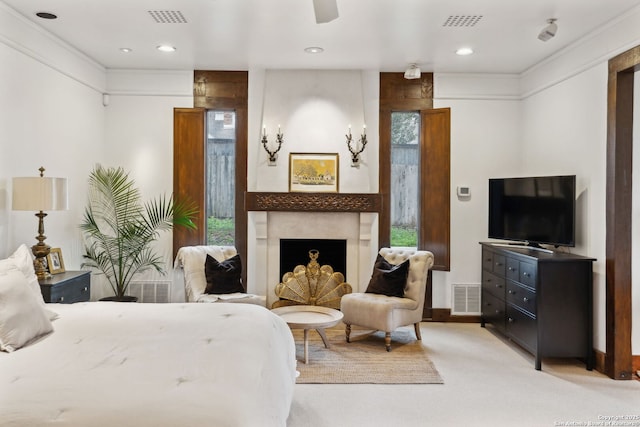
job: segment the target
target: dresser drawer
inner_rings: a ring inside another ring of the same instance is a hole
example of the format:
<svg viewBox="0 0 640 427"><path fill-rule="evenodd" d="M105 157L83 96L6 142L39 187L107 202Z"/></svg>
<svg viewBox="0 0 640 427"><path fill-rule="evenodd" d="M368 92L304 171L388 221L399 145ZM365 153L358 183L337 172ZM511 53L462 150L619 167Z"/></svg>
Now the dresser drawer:
<svg viewBox="0 0 640 427"><path fill-rule="evenodd" d="M40 288L45 302L52 303L70 303L90 301L90 272L65 272L40 281Z"/></svg>
<svg viewBox="0 0 640 427"><path fill-rule="evenodd" d="M508 335L516 342L530 352L535 353L537 349L537 324L536 319L512 305L508 304L506 310L507 310L506 329Z"/></svg>
<svg viewBox="0 0 640 427"><path fill-rule="evenodd" d="M519 281L525 285L535 289L536 287L536 275L537 267L535 264L524 262L520 262L519 269Z"/></svg>
<svg viewBox="0 0 640 427"><path fill-rule="evenodd" d="M493 273L499 276L503 277L505 276L506 264L506 258L504 255L494 254L493 257Z"/></svg>
<svg viewBox="0 0 640 427"><path fill-rule="evenodd" d="M485 270L491 272L493 271L493 257L494 253L491 251L484 249L482 251L482 266L483 270Z"/></svg>
<svg viewBox="0 0 640 427"><path fill-rule="evenodd" d="M511 303L521 308L531 314L535 317L536 313L536 292L511 281L507 281L506 286L506 298L507 302Z"/></svg>
<svg viewBox="0 0 640 427"><path fill-rule="evenodd" d="M499 298L503 300L505 299L505 279L488 272L483 271L482 278L482 290L490 293Z"/></svg>
<svg viewBox="0 0 640 427"><path fill-rule="evenodd" d="M505 305L504 301L487 292L482 292L482 318L483 322L491 323L497 328L504 331L505 327Z"/></svg>
<svg viewBox="0 0 640 427"><path fill-rule="evenodd" d="M506 262L506 277L511 280L518 281L520 278L519 272L520 270L519 268L520 262L518 259L507 257Z"/></svg>

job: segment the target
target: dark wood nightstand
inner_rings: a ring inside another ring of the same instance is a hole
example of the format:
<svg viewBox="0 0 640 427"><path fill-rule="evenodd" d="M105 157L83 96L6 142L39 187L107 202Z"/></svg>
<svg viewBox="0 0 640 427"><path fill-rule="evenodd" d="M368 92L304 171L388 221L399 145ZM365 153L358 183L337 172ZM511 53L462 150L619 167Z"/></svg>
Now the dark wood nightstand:
<svg viewBox="0 0 640 427"><path fill-rule="evenodd" d="M39 282L42 294L46 303L71 303L89 301L90 297L90 287L91 275L89 271L69 271L54 275L50 278L41 280Z"/></svg>

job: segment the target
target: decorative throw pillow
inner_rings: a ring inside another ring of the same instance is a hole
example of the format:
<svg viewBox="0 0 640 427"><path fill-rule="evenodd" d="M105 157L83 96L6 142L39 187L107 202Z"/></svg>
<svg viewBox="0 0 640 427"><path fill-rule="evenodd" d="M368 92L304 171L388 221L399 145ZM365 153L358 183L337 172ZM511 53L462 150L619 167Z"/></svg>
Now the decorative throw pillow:
<svg viewBox="0 0 640 427"><path fill-rule="evenodd" d="M0 273L9 269L18 268L22 273L27 281L27 285L31 290L44 308L50 320L54 320L58 318L58 314L46 307L40 288L38 280L34 270L33 259L30 249L23 243L15 252L6 259L0 260Z"/></svg>
<svg viewBox="0 0 640 427"><path fill-rule="evenodd" d="M205 265L205 273L207 285L206 284L205 294L226 294L238 292L245 292L241 281L242 265L239 254L236 255L222 262L218 262L215 258L207 254Z"/></svg>
<svg viewBox="0 0 640 427"><path fill-rule="evenodd" d="M17 350L34 340L54 330L50 320L41 303L29 288L27 281L21 271L17 268L0 273L0 350L10 352Z"/></svg>
<svg viewBox="0 0 640 427"><path fill-rule="evenodd" d="M390 296L403 297L408 274L410 261L407 260L398 265L391 264L379 254L374 265L373 273L368 286L365 292Z"/></svg>

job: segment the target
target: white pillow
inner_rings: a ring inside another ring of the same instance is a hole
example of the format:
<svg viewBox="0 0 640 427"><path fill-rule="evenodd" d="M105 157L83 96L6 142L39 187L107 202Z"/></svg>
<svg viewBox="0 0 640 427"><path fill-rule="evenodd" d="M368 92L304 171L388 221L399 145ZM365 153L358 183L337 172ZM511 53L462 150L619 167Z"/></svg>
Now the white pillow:
<svg viewBox="0 0 640 427"><path fill-rule="evenodd" d="M50 320L54 320L58 318L58 314L46 308L34 267L33 260L30 249L23 243L9 258L0 261L0 273L8 269L17 268L22 272L27 281L27 285L42 304L48 315Z"/></svg>
<svg viewBox="0 0 640 427"><path fill-rule="evenodd" d="M8 352L14 351L40 337L53 331L53 326L43 306L29 288L27 281L21 271L17 269L10 269L0 274L0 350Z"/></svg>

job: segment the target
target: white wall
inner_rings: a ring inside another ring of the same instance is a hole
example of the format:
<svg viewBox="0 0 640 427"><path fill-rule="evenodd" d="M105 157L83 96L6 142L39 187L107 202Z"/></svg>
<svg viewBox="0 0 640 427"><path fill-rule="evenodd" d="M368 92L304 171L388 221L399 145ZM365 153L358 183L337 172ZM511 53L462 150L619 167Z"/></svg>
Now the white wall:
<svg viewBox="0 0 640 427"><path fill-rule="evenodd" d="M508 99L475 99L474 92L467 92L468 100L458 96L450 99L451 94L446 90L436 90L434 108L451 107L451 272L434 272L433 295L433 307L451 308L451 284L461 284L480 283L481 262L481 248L478 242L487 241L488 179L492 177L511 176L519 172L520 114L519 102ZM471 195L470 199L458 199L456 192L457 186L470 186ZM436 83L448 79L456 79L455 75L442 75L435 79ZM502 86L501 91L509 89Z"/></svg>
<svg viewBox="0 0 640 427"><path fill-rule="evenodd" d="M365 193L378 192L378 114L377 101L379 86L379 73L370 71L252 70L249 75L249 140L248 181L249 191L288 191L288 169L289 153L339 153L339 191L347 193ZM351 167L350 156L345 136L351 123L354 142L359 137L366 123L368 143L361 157L360 168ZM284 135L284 142L278 155L277 166L269 166L267 154L260 143L262 130L265 125L272 150L279 124Z"/></svg>
<svg viewBox="0 0 640 427"><path fill-rule="evenodd" d="M193 108L192 86L193 82L193 71L161 71L119 70L107 72L107 90L110 99L105 109L105 144L108 148L100 162L105 167L123 167L135 181L141 192L144 201L163 195L171 195L173 187L173 120L174 108ZM172 267L172 233L162 233L156 247L159 255L165 258L165 271L170 274ZM101 277L94 276L92 286L92 299L98 299L113 293ZM135 279L171 281L172 274L161 275L153 270ZM181 287L177 286L172 293L172 299L179 300L183 296Z"/></svg>
<svg viewBox="0 0 640 427"><path fill-rule="evenodd" d="M86 191L86 177L93 163L104 156L104 109L100 92L4 43L0 43L0 164L0 258L10 254L21 244L35 245L38 223L34 212L11 211L11 178L18 176L39 176L38 167L44 166L46 176L67 177L69 193L69 211L49 212L45 220L46 243L53 247L61 247L66 269L79 269L81 261L81 238L78 226L83 210ZM0 19L3 12L0 7Z"/></svg>
<svg viewBox="0 0 640 427"><path fill-rule="evenodd" d="M596 348L603 350L605 346L605 268L606 136L607 66L605 62L523 100L523 117L521 162L523 174L534 175L575 174L577 178L576 245L571 252L596 258L594 265L594 340Z"/></svg>

